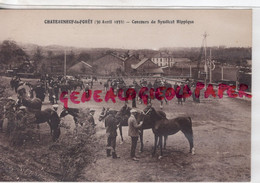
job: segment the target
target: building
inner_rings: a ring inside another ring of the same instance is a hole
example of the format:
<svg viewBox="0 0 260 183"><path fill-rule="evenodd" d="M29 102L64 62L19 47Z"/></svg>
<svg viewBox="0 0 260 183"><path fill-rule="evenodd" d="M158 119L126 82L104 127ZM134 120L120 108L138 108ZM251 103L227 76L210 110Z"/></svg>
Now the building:
<svg viewBox="0 0 260 183"><path fill-rule="evenodd" d="M113 75L122 74L124 71L124 60L117 56L113 54L109 53L94 61L92 66L93 68L93 72L99 75Z"/></svg>
<svg viewBox="0 0 260 183"><path fill-rule="evenodd" d="M192 76L192 74L195 74L197 67L198 62L191 62L191 60L187 58L174 58L174 62L171 67L166 66L162 67L163 70L166 75L179 76ZM204 68L201 62L200 67L200 68Z"/></svg>
<svg viewBox="0 0 260 183"><path fill-rule="evenodd" d="M151 58L152 61L156 64L161 67L167 66L172 67L174 63L174 58L170 55L166 53L162 52L164 53L159 52L161 53L158 53Z"/></svg>
<svg viewBox="0 0 260 183"><path fill-rule="evenodd" d="M73 75L77 74L78 76L78 74L81 75L87 75L92 74L93 70L92 71L92 66L87 63L83 61L81 61L77 63L71 67L67 70L67 73Z"/></svg>
<svg viewBox="0 0 260 183"><path fill-rule="evenodd" d="M172 66L180 68L189 68L192 64L192 67L196 67L196 64L198 63L192 63L190 59L188 58L174 58L174 62L173 62Z"/></svg>
<svg viewBox="0 0 260 183"><path fill-rule="evenodd" d="M160 74L160 75L164 73L161 67L160 67L156 64L150 59L149 58L145 58L143 59L139 62L136 64L132 64L131 67L132 68L134 73L141 75L149 75Z"/></svg>
<svg viewBox="0 0 260 183"><path fill-rule="evenodd" d="M137 56L133 55L124 60L124 71L127 73L132 73L133 70L132 69L131 65L134 65L140 62L141 61Z"/></svg>

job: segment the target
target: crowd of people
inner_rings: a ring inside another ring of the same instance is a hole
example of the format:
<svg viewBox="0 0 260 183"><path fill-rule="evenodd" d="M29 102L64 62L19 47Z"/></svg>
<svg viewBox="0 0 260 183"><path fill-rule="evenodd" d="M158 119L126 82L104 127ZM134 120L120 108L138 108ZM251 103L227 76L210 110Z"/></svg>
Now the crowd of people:
<svg viewBox="0 0 260 183"><path fill-rule="evenodd" d="M41 110L41 106L45 99L47 92L50 103L51 103L56 112L58 105L53 105L58 103L59 95L63 90L62 86L68 84L66 77L43 77L34 85L27 82L23 82L19 77L13 77L10 84L17 94L19 100L15 101L12 97L9 97L4 110L8 122L7 127L7 135L9 135L14 127L23 124L29 125L29 128L34 128L32 124L35 120L35 113ZM119 88L127 88L131 87L137 91L144 87L148 88L148 93L151 88L167 87L166 88L172 87L181 96L188 85L190 90L194 90L194 86L188 81L180 83L175 82L174 87L164 79L160 78L155 79L154 83L143 78L138 83L134 78L132 83L128 87L122 78L113 79L109 78L104 84L105 90L111 87L115 89L115 93ZM130 156L135 161L139 160L135 153L139 134L139 130L142 126L142 122L137 123L136 116L137 112L136 107L136 99L142 104L142 99L138 96L132 99L132 108L130 112L131 114L128 120L128 134L131 138L131 145ZM111 156L115 159L119 157L116 152L116 142L118 123L115 115L111 113L105 119L105 123L107 138L107 144L106 153L108 157ZM88 120L92 125L94 129L96 125L94 118L95 110L89 110ZM93 87L93 79L82 87L87 91ZM177 103L182 105L185 101L185 98L177 98ZM151 106L153 98L148 98L148 106ZM193 97L194 102L199 102L199 98ZM0 131L2 128L3 120L0 120ZM80 78L76 78L76 82L80 83ZM30 89L27 93L26 90L25 85ZM167 104L168 100L164 99L164 100ZM163 103L163 100L161 100L161 107ZM33 99L37 99L33 103ZM15 120L19 125L15 124ZM27 96L28 92L30 96Z"/></svg>

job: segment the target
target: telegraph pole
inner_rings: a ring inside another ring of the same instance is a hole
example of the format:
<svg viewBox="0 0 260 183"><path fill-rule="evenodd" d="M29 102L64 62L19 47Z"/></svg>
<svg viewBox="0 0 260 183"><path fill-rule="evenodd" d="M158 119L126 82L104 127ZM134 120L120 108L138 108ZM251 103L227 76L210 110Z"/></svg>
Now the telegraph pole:
<svg viewBox="0 0 260 183"><path fill-rule="evenodd" d="M208 78L208 71L207 56L207 43L206 39L208 35L206 32L203 34L204 40L203 38L204 48L205 59L205 63L204 67L206 76L205 77L205 86L206 86Z"/></svg>
<svg viewBox="0 0 260 183"><path fill-rule="evenodd" d="M211 48L210 51L210 57L209 64L209 68L210 74L209 72L210 75L210 79L209 77L210 81L208 82L212 83L212 65L211 61L212 63L211 56Z"/></svg>
<svg viewBox="0 0 260 183"><path fill-rule="evenodd" d="M64 60L64 76L66 76L66 51L65 49Z"/></svg>

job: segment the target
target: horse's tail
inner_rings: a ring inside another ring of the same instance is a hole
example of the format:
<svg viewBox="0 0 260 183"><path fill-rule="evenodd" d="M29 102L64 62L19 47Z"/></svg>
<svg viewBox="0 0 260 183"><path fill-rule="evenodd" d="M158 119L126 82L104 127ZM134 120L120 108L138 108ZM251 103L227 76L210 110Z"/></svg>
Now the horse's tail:
<svg viewBox="0 0 260 183"><path fill-rule="evenodd" d="M57 112L53 110L51 114L51 120L50 118L51 123L51 127L53 131L53 133L52 137L53 141L59 140L58 139L59 137L61 132L60 129L60 118L57 113Z"/></svg>
<svg viewBox="0 0 260 183"><path fill-rule="evenodd" d="M192 121L191 117L188 117L188 118L190 122L192 128Z"/></svg>

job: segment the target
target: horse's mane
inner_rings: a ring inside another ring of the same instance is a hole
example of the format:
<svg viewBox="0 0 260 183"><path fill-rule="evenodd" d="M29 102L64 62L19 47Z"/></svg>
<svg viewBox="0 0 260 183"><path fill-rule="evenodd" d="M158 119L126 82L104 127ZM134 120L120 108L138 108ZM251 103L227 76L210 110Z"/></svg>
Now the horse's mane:
<svg viewBox="0 0 260 183"><path fill-rule="evenodd" d="M157 114L159 116L163 119L167 119L166 114L164 111L158 110L160 111L155 111Z"/></svg>
<svg viewBox="0 0 260 183"><path fill-rule="evenodd" d="M154 115L150 117L152 117L156 119L156 120L167 119L166 114L165 112L161 111L156 111L153 107L152 109L153 113L151 114Z"/></svg>

